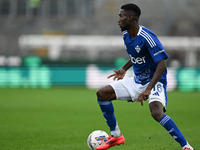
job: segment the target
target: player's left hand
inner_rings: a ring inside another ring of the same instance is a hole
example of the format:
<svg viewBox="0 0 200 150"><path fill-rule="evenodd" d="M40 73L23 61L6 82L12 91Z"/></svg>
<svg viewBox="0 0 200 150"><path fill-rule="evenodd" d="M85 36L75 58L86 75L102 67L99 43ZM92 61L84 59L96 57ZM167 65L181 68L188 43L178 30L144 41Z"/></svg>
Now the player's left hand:
<svg viewBox="0 0 200 150"><path fill-rule="evenodd" d="M140 94L136 100L135 103L140 102L141 102L142 107L143 105L143 99L145 102L148 98L151 92L147 90L146 90Z"/></svg>

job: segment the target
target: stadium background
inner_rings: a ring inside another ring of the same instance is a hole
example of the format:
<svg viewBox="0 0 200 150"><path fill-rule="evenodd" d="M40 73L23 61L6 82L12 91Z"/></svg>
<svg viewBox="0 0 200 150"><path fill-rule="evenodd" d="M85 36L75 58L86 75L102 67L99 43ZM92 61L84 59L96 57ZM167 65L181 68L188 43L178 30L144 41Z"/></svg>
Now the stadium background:
<svg viewBox="0 0 200 150"><path fill-rule="evenodd" d="M87 149L86 140L90 132L96 129L102 129L109 132L95 99L96 88L112 82L112 79L108 80L105 78L112 73L112 69L116 69L122 66L128 58L123 45L122 34L117 24L119 8L123 3L133 2L137 3L142 9L140 24L149 28L158 35L166 50L170 57L167 62L168 66L168 89L169 105L168 112L180 125L181 129L191 142L197 149L200 148L199 141L199 118L200 64L200 24L199 20L200 8L200 0L94 0L0 0L0 119L0 149L49 149L68 149L70 150ZM116 109L116 114L127 140L127 146L115 148L119 150L132 150L132 146L138 149L179 149L178 145L171 139L169 139L168 134L164 137L163 129L155 124L149 114L148 105L145 105L146 109L133 105L119 102L114 104ZM138 137L132 143L133 133ZM130 128L130 124L137 127L137 130ZM139 112L140 118L136 115L133 119L129 119ZM127 75L129 77L132 73L131 68ZM167 144L163 146L162 142Z"/></svg>
<svg viewBox="0 0 200 150"><path fill-rule="evenodd" d="M122 1L102 0L100 1L94 0L19 0L15 1L9 0L0 0L0 18L1 16L0 30L0 87L28 87L32 88L41 87L48 88L54 86L69 86L73 85L93 87L98 87L111 81L104 80L109 73L105 70L111 70L120 67L128 58L124 50L120 31L117 22L120 5L130 1ZM189 91L200 90L200 73L199 69L200 63L200 43L198 37L200 33L198 17L199 11L199 3L197 0L187 1L188 0L165 1L155 0L151 1L146 0L137 2L142 9L141 24L153 30L160 38L164 37L163 41L166 50L169 54L168 66L170 71L168 78L169 82L169 90L177 89ZM166 43L170 38L174 42L174 46L170 46L170 41Z"/></svg>

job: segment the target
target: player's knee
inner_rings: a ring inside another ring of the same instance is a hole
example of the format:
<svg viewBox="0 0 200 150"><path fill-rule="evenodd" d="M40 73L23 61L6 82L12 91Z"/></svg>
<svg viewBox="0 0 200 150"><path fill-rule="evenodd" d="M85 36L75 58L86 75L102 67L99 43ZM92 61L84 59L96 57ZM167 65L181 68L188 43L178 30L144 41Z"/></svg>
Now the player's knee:
<svg viewBox="0 0 200 150"><path fill-rule="evenodd" d="M98 89L96 93L98 100L104 100L105 98L105 90L104 92L103 88L99 88L101 89Z"/></svg>
<svg viewBox="0 0 200 150"><path fill-rule="evenodd" d="M162 117L164 115L163 108L162 104L160 102L156 101L154 102L153 102L149 104L151 113L151 116L157 121L159 121Z"/></svg>
<svg viewBox="0 0 200 150"><path fill-rule="evenodd" d="M115 94L111 86L107 85L109 86L106 86L102 88L98 89L97 94L96 92L98 100L111 100L115 99Z"/></svg>
<svg viewBox="0 0 200 150"><path fill-rule="evenodd" d="M101 88L97 90L97 93L96 93L98 100L112 100L116 99L116 96L113 88L109 85L106 86Z"/></svg>
<svg viewBox="0 0 200 150"><path fill-rule="evenodd" d="M151 115L156 121L159 121L162 117L164 114L163 112L157 111L153 111L152 110Z"/></svg>

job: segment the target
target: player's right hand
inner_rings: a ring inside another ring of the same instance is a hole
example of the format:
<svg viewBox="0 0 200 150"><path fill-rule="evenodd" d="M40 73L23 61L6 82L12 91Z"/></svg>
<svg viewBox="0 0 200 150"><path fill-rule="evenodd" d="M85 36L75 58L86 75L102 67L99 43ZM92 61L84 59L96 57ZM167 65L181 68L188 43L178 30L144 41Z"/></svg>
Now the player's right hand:
<svg viewBox="0 0 200 150"><path fill-rule="evenodd" d="M117 80L116 79L118 80L123 79L126 73L127 72L123 69L115 70L114 68L113 70L115 73L107 77L107 79L112 78L110 77L114 77L113 80Z"/></svg>
<svg viewBox="0 0 200 150"><path fill-rule="evenodd" d="M143 105L143 100L146 101L148 99L151 92L151 91L146 89L146 90L139 95L135 102L135 103L140 102L141 102L142 107Z"/></svg>

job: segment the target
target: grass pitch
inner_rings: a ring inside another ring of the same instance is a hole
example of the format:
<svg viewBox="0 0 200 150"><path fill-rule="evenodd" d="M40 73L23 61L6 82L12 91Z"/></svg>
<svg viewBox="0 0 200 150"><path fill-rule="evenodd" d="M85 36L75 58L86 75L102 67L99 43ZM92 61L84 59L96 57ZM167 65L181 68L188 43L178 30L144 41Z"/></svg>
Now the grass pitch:
<svg viewBox="0 0 200 150"><path fill-rule="evenodd" d="M104 130L109 134L109 130L102 115L99 107L96 101L96 90L91 90L84 88L54 88L50 89L0 89L0 149L3 150L89 150L87 143L87 136L94 130L99 129ZM143 107L138 103L129 103L121 101L114 101L115 113L120 128L126 139L126 141L124 145L111 148L111 150L176 150L181 149L178 143L173 140L173 139L161 125L152 119L148 106L148 102L145 102ZM167 113L176 123L186 138L197 150L200 149L200 108L200 93L198 92L184 93L176 91L168 93L168 102Z"/></svg>

